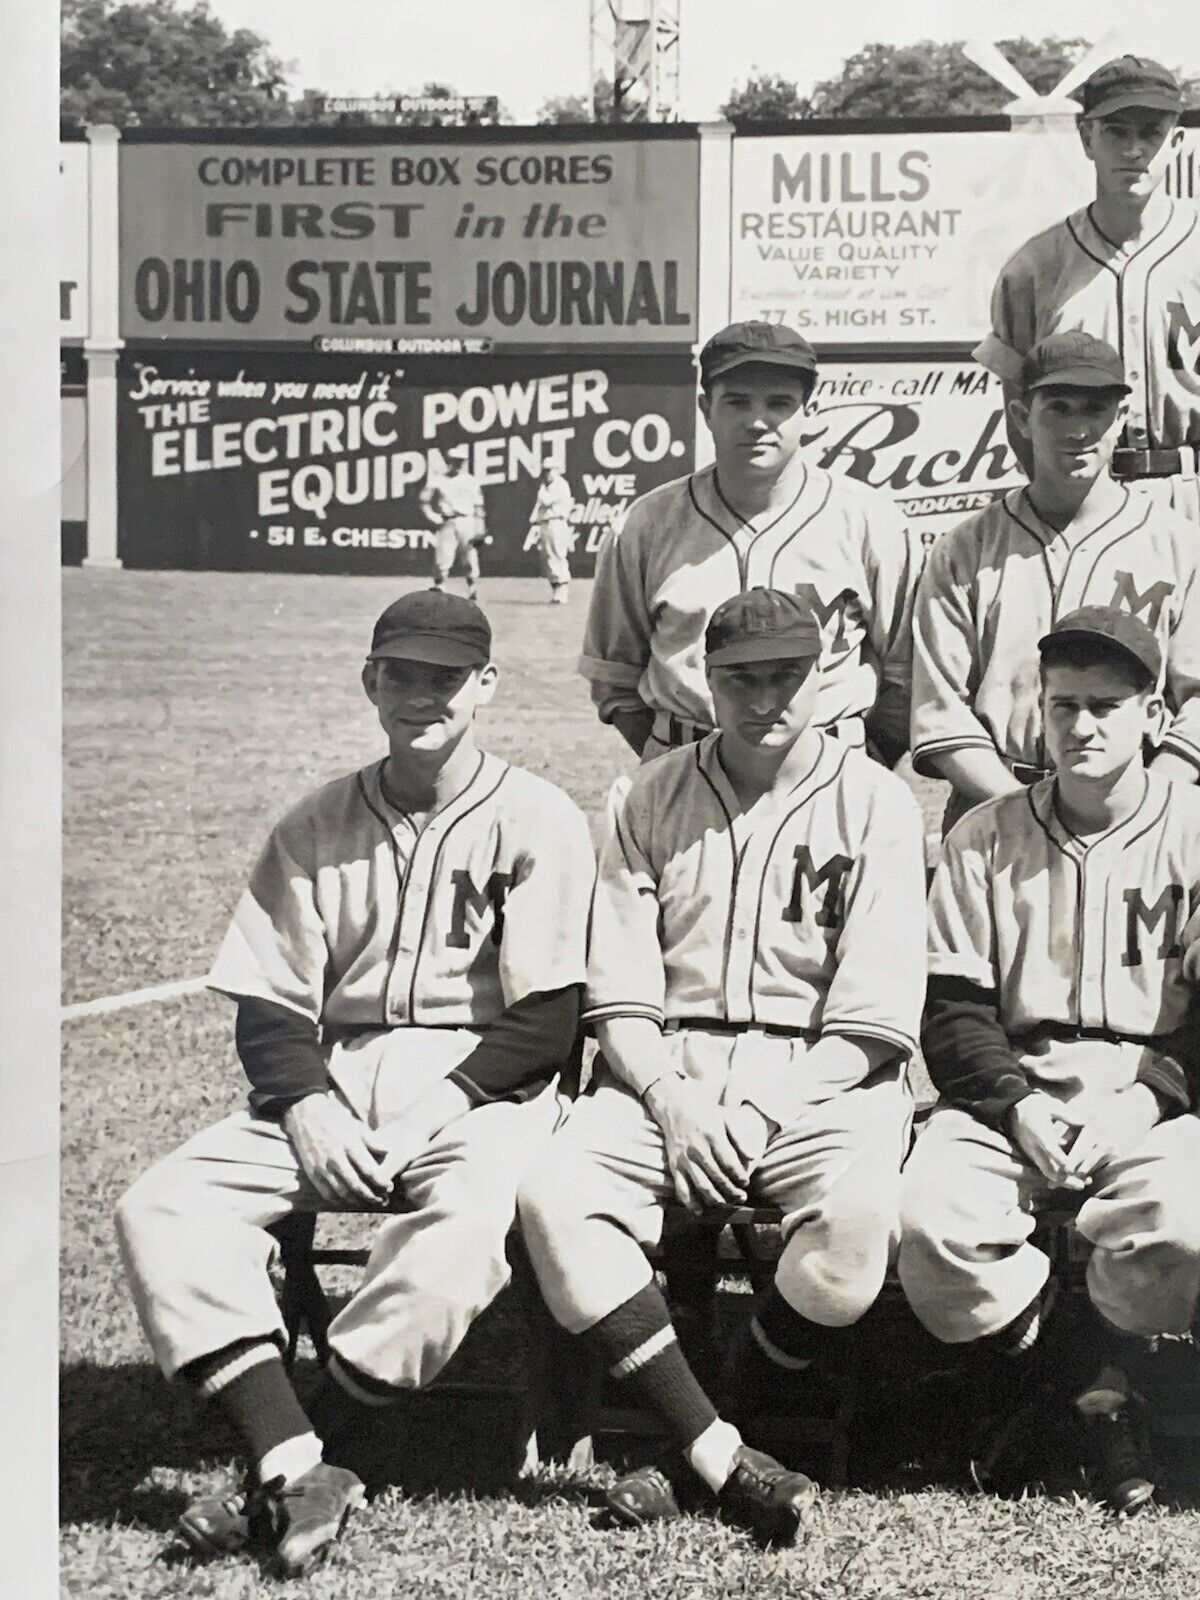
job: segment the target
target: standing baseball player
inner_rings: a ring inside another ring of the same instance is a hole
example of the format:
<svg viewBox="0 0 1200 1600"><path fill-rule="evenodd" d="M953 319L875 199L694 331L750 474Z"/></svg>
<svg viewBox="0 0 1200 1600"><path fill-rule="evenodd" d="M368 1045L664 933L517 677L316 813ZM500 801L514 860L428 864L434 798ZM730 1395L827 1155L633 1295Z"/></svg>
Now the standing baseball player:
<svg viewBox="0 0 1200 1600"><path fill-rule="evenodd" d="M436 530L434 553L434 589L441 589L460 564L465 574L468 597L477 596L480 573L478 546L486 537L486 520L482 489L478 481L467 469L465 457L451 457L445 474L431 477L421 492L420 505Z"/></svg>
<svg viewBox="0 0 1200 1600"><path fill-rule="evenodd" d="M1172 133L1185 100L1176 77L1157 62L1126 55L1099 68L1078 90L1080 139L1096 174L1093 202L1030 240L1003 266L992 294L992 331L975 352L976 358L1004 381L1007 399L1016 392L1022 358L1048 334L1082 329L1119 350L1131 396L1123 434L1112 461L1112 474L1123 481L1145 480L1159 499L1194 521L1200 521L1197 463L1200 446L1200 216L1192 204L1169 198L1164 183ZM1028 455L1020 431L1010 426L1010 442L1028 472Z"/></svg>
<svg viewBox="0 0 1200 1600"><path fill-rule="evenodd" d="M573 532L570 520L574 500L566 477L553 460L547 460L531 514L531 536L540 554L544 573L550 585L552 603L566 605L569 599L570 572L569 559L573 541Z"/></svg>
<svg viewBox="0 0 1200 1600"><path fill-rule="evenodd" d="M721 601L760 585L788 590L802 597L820 619L824 652L815 722L852 746L864 745L866 723L884 758L894 762L907 746L911 660L911 604L923 556L886 495L807 462L801 451L816 374L816 355L803 337L783 326L747 321L714 334L700 352L700 410L712 434L715 465L653 490L636 501L600 549L580 664L602 721L612 724L643 759L702 736L714 728L714 706L704 671L704 627Z"/></svg>
<svg viewBox="0 0 1200 1600"><path fill-rule="evenodd" d="M1089 1418L1104 1490L1116 1510L1133 1511L1153 1494L1153 1481L1139 1459L1129 1418L1128 1353L1139 1337L1189 1330L1200 1285L1200 1122L1192 1114L1200 1087L1200 1043L1195 992L1182 973L1183 924L1200 901L1200 793L1146 771L1142 749L1161 716L1159 643L1145 622L1119 609L1086 607L1061 616L1039 642L1046 741L1056 776L977 807L951 831L930 892L929 986L921 1039L927 1067L942 1097L904 1170L899 1274L912 1308L931 1333L949 1344L984 1339L1015 1355L1033 1346L1053 1283L1047 1256L1030 1242L1038 1200L1063 1193L1082 1197L1077 1230L1093 1247L1086 1278L1093 1313L1072 1362L1076 1407Z"/></svg>
<svg viewBox="0 0 1200 1600"><path fill-rule="evenodd" d="M251 1106L196 1136L138 1181L118 1207L118 1237L139 1313L162 1370L218 1404L238 1434L251 1469L249 1492L199 1502L183 1515L178 1532L199 1553L241 1549L262 1529L285 1573L296 1573L333 1537L364 1491L355 1473L322 1458L346 1451L374 1408L434 1379L476 1316L508 1281L505 1247L519 1179L559 1117L554 1078L573 1052L584 971L585 926L595 870L584 817L559 789L477 748L473 720L495 691L488 622L473 602L431 591L403 596L379 616L361 680L389 742L386 758L314 791L273 828L210 973L209 986L237 1000L237 1048L251 1084ZM294 1212L383 1207L392 1199L404 1207L382 1216L361 1286L329 1327L330 1369L309 1420L279 1360L285 1333L267 1274L272 1225Z"/></svg>
<svg viewBox="0 0 1200 1600"><path fill-rule="evenodd" d="M1155 733L1154 771L1173 780L1194 784L1200 770L1200 578L1195 525L1155 501L1141 486L1114 481L1106 471L1125 419L1128 390L1117 351L1083 332L1051 335L1034 346L1022 363L1019 393L1009 402L1012 424L1028 445L1032 463L1029 486L1011 491L937 542L924 569L914 613L912 753L917 772L947 778L953 787L946 826L978 802L1017 790L1046 775L1048 764L1035 643L1059 616L1086 604L1111 605L1142 617L1157 635L1164 666L1164 690L1171 721Z"/></svg>
<svg viewBox="0 0 1200 1600"><path fill-rule="evenodd" d="M521 1190L521 1223L547 1305L566 1330L585 1336L638 1403L654 1412L729 1519L780 1542L794 1537L812 1483L744 1444L736 1427L719 1418L684 1357L642 1248L661 1237L664 1203L674 1197L692 1209L759 1201L781 1207L784 1247L773 1286L755 1310L738 1385L747 1410L831 1355L878 1295L896 1234L899 1173L911 1126L905 1065L914 1048L924 987L922 826L918 807L903 782L814 723L823 689L821 628L807 605L788 592L754 588L719 605L705 630L706 671L719 731L642 767L617 802L593 906L585 1016L595 1027L602 1055L597 1088L580 1100ZM654 1468L623 1477L607 1495L615 1516L635 1525L678 1514L671 1486Z"/></svg>

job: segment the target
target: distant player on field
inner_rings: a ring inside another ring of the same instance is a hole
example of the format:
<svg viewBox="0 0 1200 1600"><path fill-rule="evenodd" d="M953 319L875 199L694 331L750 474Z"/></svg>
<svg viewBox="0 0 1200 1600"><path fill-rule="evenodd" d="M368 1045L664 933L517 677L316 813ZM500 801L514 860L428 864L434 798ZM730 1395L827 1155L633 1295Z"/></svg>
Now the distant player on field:
<svg viewBox="0 0 1200 1600"><path fill-rule="evenodd" d="M1144 621L1112 608L1086 607L1061 616L1040 641L1044 727L1055 776L977 807L950 832L934 878L929 910L929 987L921 1038L927 1067L942 1099L915 1145L903 1176L900 1279L916 1315L936 1337L951 1344L983 1339L1015 1357L1033 1347L1055 1286L1047 1256L1030 1242L1035 1204L1050 1196L1082 1197L1077 1230L1093 1247L1087 1273L1091 1320L1079 1333L1066 1377L1091 1430L1103 1491L1116 1511L1134 1511L1153 1494L1153 1478L1140 1459L1130 1422L1129 1361L1141 1337L1190 1330L1200 1284L1200 1122L1193 1114L1200 1089L1200 1040L1195 993L1183 973L1184 922L1200 901L1200 792L1146 772L1142 751L1161 714L1159 644Z"/></svg>
<svg viewBox="0 0 1200 1600"><path fill-rule="evenodd" d="M623 523L601 545L580 662L602 722L612 724L644 760L702 736L714 728L714 706L705 674L703 641L706 622L723 600L761 585L800 595L821 621L823 652L816 724L852 747L863 747L867 730L880 754L892 764L907 747L911 662L911 606L922 558L921 546L884 493L818 467L800 451L808 421L805 409L816 383L816 356L808 342L787 327L746 321L715 334L700 351L700 410L711 432L716 464L649 492L631 505Z"/></svg>
<svg viewBox="0 0 1200 1600"><path fill-rule="evenodd" d="M472 598L477 595L480 573L478 546L486 537L486 519L482 489L478 481L467 469L465 458L452 457L445 475L431 476L420 494L420 505L436 530L434 553L434 588L441 589L460 564L466 576L467 594Z"/></svg>
<svg viewBox="0 0 1200 1600"><path fill-rule="evenodd" d="M1170 136L1185 102L1176 76L1157 62L1125 55L1098 68L1078 90L1080 139L1096 174L1094 201L1028 241L1002 268L992 296L992 331L975 352L976 358L1004 381L1007 399L1016 394L1021 361L1046 335L1082 329L1119 350L1130 395L1128 414L1111 470L1122 481L1145 480L1159 501L1200 522L1197 464L1200 447L1200 215L1193 204L1168 197L1164 185ZM1027 444L1010 422L1010 442L1028 472Z"/></svg>
<svg viewBox="0 0 1200 1600"><path fill-rule="evenodd" d="M543 572L550 585L552 603L566 605L569 599L570 574L569 559L573 537L573 531L570 518L574 502L569 484L564 474L550 459L546 461L531 514L531 532L541 558Z"/></svg>
<svg viewBox="0 0 1200 1600"><path fill-rule="evenodd" d="M237 1047L251 1086L251 1106L197 1135L135 1184L118 1207L118 1237L139 1313L161 1369L217 1403L238 1434L251 1470L246 1491L198 1501L179 1522L182 1539L200 1554L242 1549L261 1536L286 1574L301 1572L364 1496L358 1476L339 1463L379 1406L431 1381L508 1278L505 1250L519 1179L558 1121L554 1077L573 1054L584 969L585 926L595 871L586 821L561 790L478 749L473 721L495 692L489 626L481 610L464 598L428 592L405 595L379 616L361 680L389 742L387 756L308 795L271 831L208 979L211 987L237 1000ZM362 1283L329 1327L330 1373L307 1416L280 1362L284 1325L267 1275L272 1225L293 1213L384 1206L393 1197L404 1209L381 1217Z"/></svg>
<svg viewBox="0 0 1200 1600"><path fill-rule="evenodd" d="M908 1145L911 1103L905 1077L924 992L922 817L904 782L814 723L824 688L821 631L809 607L790 593L754 587L717 607L705 635L707 680L719 731L643 766L617 801L593 907L585 1017L594 1024L603 1058L595 1090L580 1100L521 1190L521 1223L546 1302L563 1327L587 1339L614 1376L659 1418L726 1518L781 1543L795 1537L812 1483L743 1443L737 1427L719 1417L684 1356L642 1248L661 1236L664 1204L673 1197L695 1208L759 1201L781 1207L784 1244L773 1287L756 1307L739 1372L739 1409L760 1412L786 1386L810 1397L829 1392L828 1360L879 1295L896 1233L900 1165ZM679 1514L670 1484L656 1469L642 1469L619 1480L606 1498L616 1517L635 1525Z"/></svg>
<svg viewBox="0 0 1200 1600"><path fill-rule="evenodd" d="M912 749L916 771L949 779L954 791L946 813L948 826L973 805L1040 779L1051 765L1043 729L1036 643L1058 617L1087 603L1114 606L1143 618L1159 639L1169 720L1153 733L1153 769L1162 776L1192 784L1200 774L1200 542L1195 524L1155 502L1141 486L1115 482L1106 471L1126 416L1128 390L1117 351L1084 333L1049 335L1026 355L1009 409L1011 423L1030 448L1032 479L939 539L926 562L914 614Z"/></svg>

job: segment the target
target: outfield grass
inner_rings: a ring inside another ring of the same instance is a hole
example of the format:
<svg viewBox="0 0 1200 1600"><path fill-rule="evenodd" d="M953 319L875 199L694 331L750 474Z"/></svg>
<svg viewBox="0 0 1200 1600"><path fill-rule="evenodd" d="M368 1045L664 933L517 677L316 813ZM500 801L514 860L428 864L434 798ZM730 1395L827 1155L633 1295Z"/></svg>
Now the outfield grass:
<svg viewBox="0 0 1200 1600"><path fill-rule="evenodd" d="M801 1546L769 1555L700 1514L670 1529L634 1534L595 1527L595 1484L547 1481L509 1490L510 1415L421 1399L397 1425L396 1484L359 1519L326 1566L301 1584L283 1585L232 1559L202 1569L161 1559L165 1536L188 1498L225 1482L232 1442L154 1371L119 1274L110 1220L114 1200L138 1172L194 1129L237 1105L242 1093L226 1002L201 995L66 1024L63 1075L62 1495L64 1592L75 1597L256 1596L284 1589L316 1596L623 1596L930 1597L946 1600L1174 1600L1200 1591L1200 1513L1166 1508L1123 1526L1072 1496L1069 1475L1056 1494L1007 1503L965 1494L952 1482L926 1489L902 1452L863 1489L826 1494ZM79 1001L203 973L263 834L280 809L311 786L378 753L377 725L356 681L369 625L397 587L384 580L66 571L64 1000ZM587 586L578 584L569 608L548 607L543 585L510 579L484 585L505 677L483 734L494 750L562 783L594 818L612 778L626 765L618 740L597 727L574 668ZM520 1368L505 1339L513 1324L501 1314L474 1334L463 1361Z"/></svg>

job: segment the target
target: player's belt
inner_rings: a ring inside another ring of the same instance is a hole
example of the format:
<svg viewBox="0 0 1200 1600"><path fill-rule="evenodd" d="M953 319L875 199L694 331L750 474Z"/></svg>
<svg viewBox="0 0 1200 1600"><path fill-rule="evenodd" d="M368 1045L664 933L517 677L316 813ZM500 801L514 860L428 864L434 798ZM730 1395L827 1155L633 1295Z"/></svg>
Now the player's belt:
<svg viewBox="0 0 1200 1600"><path fill-rule="evenodd" d="M1182 474L1191 477L1196 476L1200 467L1200 451L1191 446L1172 448L1152 449L1119 448L1114 451L1111 463L1111 472L1114 477L1121 480L1166 477Z"/></svg>
<svg viewBox="0 0 1200 1600"><path fill-rule="evenodd" d="M680 1017L668 1019L664 1024L664 1032L669 1033L689 1029L733 1035L751 1033L764 1034L771 1037L779 1037L812 1039L818 1036L819 1030L753 1022L736 1022L718 1018L704 1017Z"/></svg>
<svg viewBox="0 0 1200 1600"><path fill-rule="evenodd" d="M1008 757L1004 757L1005 764L1014 777L1020 782L1026 785L1031 785L1040 781L1050 775L1049 769L1036 765L1019 761Z"/></svg>
<svg viewBox="0 0 1200 1600"><path fill-rule="evenodd" d="M659 712L655 715L652 732L656 741L673 749L699 741L714 730L709 726L692 722L670 713ZM856 748L865 746L865 729L862 717L850 716L821 728L822 732Z"/></svg>

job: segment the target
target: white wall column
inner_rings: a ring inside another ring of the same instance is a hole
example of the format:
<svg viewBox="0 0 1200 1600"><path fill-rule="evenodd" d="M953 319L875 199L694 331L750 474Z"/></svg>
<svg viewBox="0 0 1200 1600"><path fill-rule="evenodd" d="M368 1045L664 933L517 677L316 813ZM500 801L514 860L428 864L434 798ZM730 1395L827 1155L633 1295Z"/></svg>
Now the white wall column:
<svg viewBox="0 0 1200 1600"><path fill-rule="evenodd" d="M119 230L119 133L115 127L100 125L89 128L89 233L90 329L84 346L88 367L87 392L87 550L84 566L116 567L121 565L117 551L117 358L123 342L120 337Z"/></svg>

